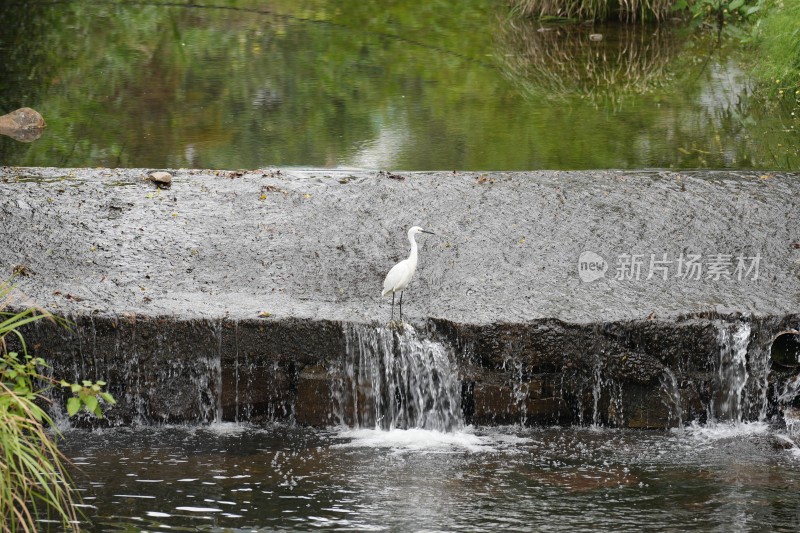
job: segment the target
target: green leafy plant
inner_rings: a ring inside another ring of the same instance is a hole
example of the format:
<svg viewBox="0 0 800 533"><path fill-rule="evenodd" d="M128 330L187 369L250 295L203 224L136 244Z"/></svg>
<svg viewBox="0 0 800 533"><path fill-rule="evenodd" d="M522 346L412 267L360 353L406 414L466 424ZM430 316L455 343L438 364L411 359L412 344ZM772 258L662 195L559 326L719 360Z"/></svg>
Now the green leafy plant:
<svg viewBox="0 0 800 533"><path fill-rule="evenodd" d="M103 418L101 406L98 397L103 399L107 403L114 406L116 402L111 394L102 391L102 387L106 385L106 382L99 380L95 382L83 380L81 384L75 383L71 383L64 380L60 382L61 387L69 388L74 395L67 400L67 408L69 416L74 416L83 409L99 418Z"/></svg>
<svg viewBox="0 0 800 533"><path fill-rule="evenodd" d="M767 0L677 0L672 7L673 12L687 11L691 13L692 18L700 20L712 21L714 20L721 24L727 19L732 18L738 21L742 21L751 20L766 8Z"/></svg>
<svg viewBox="0 0 800 533"><path fill-rule="evenodd" d="M0 435L0 472L0 519L2 532L25 531L37 531L36 519L43 511L57 516L66 528L74 529L79 520L74 503L77 498L65 466L66 461L47 431L53 426L53 421L37 401L39 397L33 385L36 369L43 361L29 356L21 357L15 352L7 352L0 363Z"/></svg>
<svg viewBox="0 0 800 533"><path fill-rule="evenodd" d="M758 52L759 60L753 64L753 71L757 79L761 80L762 90L768 99L781 107L788 106L786 116L792 117L790 127L795 130L798 126L797 122L800 117L800 24L800 0L773 0L772 5L754 27L753 34L753 43Z"/></svg>
<svg viewBox="0 0 800 533"><path fill-rule="evenodd" d="M43 515L56 517L66 529L79 530L79 518L75 503L79 499L66 468L67 460L59 450L53 437L61 437L45 407L49 402L45 395L48 390L58 385L69 388L73 395L66 403L71 416L83 409L97 416L102 416L101 400L110 405L116 403L111 395L102 391L103 382L84 381L79 384L56 380L43 374L43 370L48 368L44 359L28 354L24 338L19 328L43 318L65 323L44 310L31 305L18 312L5 310L13 303L13 288L8 281L0 284L0 532L37 531L37 519ZM10 334L14 337L21 349L17 351L10 350L6 339Z"/></svg>

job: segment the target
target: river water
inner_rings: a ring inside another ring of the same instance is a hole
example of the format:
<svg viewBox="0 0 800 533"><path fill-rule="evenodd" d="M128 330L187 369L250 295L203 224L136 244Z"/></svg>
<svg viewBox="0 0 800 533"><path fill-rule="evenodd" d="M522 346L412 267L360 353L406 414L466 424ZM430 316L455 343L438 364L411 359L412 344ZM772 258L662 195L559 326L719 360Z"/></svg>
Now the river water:
<svg viewBox="0 0 800 533"><path fill-rule="evenodd" d="M141 425L89 431L66 428L63 450L72 461L89 528L104 531L267 531L295 529L419 531L796 531L800 526L800 451L793 403L797 380L790 378L782 400L783 414L766 421L766 383L761 382L756 354L747 355L751 330L749 323L720 323L719 330L720 351L706 423L686 422L671 430L649 431L601 427L597 402L584 424L570 427L476 426L464 422L459 395L461 385L451 352L443 345L422 336L408 324L402 329L348 325L346 354L331 370L334 379L331 394L338 422L324 429L285 424L222 423L171 426ZM679 391L674 389L676 410L680 404ZM744 414L759 413L751 422Z"/></svg>
<svg viewBox="0 0 800 533"><path fill-rule="evenodd" d="M583 427L562 428L472 427L449 433L425 430L315 429L278 425L267 427L225 423L199 427L192 426L121 428L91 432L68 430L63 448L74 463L75 478L82 492L88 529L96 531L261 531L290 530L483 531L797 531L800 526L800 450L791 444L790 434L762 423L716 424L655 432Z"/></svg>
<svg viewBox="0 0 800 533"><path fill-rule="evenodd" d="M719 41L714 31L698 32L670 22L661 26L552 26L510 18L507 4L493 0L418 0L391 3L354 0L205 0L197 2L94 2L4 2L0 7L0 49L4 57L0 88L0 115L26 105L40 111L49 125L41 139L27 144L0 136L0 165L83 167L178 167L232 169L276 166L349 167L390 170L483 170L693 168L798 169L798 118L770 99L757 97L749 71L758 53L725 32Z"/></svg>

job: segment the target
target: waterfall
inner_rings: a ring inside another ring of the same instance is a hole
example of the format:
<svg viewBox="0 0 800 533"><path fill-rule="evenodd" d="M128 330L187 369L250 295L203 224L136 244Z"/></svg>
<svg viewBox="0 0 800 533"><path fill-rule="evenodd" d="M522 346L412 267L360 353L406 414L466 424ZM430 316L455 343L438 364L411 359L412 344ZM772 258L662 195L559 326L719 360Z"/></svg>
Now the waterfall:
<svg viewBox="0 0 800 533"><path fill-rule="evenodd" d="M735 422L741 422L743 417L744 397L743 393L749 376L747 368L747 350L751 330L750 323L737 323L735 324L724 324L719 327L718 338L720 349L717 371L719 404L717 413L720 417Z"/></svg>
<svg viewBox="0 0 800 533"><path fill-rule="evenodd" d="M333 397L338 423L386 430L414 428L442 431L457 430L464 425L461 407L461 384L450 350L440 343L420 337L413 327L406 324L400 329L348 323L345 327L346 353L340 367L334 370Z"/></svg>
<svg viewBox="0 0 800 533"><path fill-rule="evenodd" d="M83 318L75 317L71 329L52 328L49 324L37 325L39 335L54 331L62 343L49 350L54 367L53 374L68 380L101 379L109 382L108 391L116 397L119 407L105 411L107 424L138 424L142 425L190 421L205 423L221 421L223 326L221 321L199 320L162 329L160 322L153 320L117 320L97 323L93 317ZM52 410L63 409L63 400L59 397Z"/></svg>
<svg viewBox="0 0 800 533"><path fill-rule="evenodd" d="M756 345L751 345L751 326L749 322L718 323L718 332L719 358L716 365L715 386L716 393L709 406L709 419L718 418L736 423L751 419L766 420L769 403L769 376L771 369L770 350Z"/></svg>
<svg viewBox="0 0 800 533"><path fill-rule="evenodd" d="M660 389L666 399L666 403L669 409L669 420L675 419L679 428L683 426L683 411L681 394L675 374L669 367L664 367L663 371L660 377Z"/></svg>
<svg viewBox="0 0 800 533"><path fill-rule="evenodd" d="M602 366L600 358L597 357L593 372L592 393L593 409L592 422L592 426L596 428L600 426L601 422L600 411L600 398L601 400L603 382L602 377Z"/></svg>

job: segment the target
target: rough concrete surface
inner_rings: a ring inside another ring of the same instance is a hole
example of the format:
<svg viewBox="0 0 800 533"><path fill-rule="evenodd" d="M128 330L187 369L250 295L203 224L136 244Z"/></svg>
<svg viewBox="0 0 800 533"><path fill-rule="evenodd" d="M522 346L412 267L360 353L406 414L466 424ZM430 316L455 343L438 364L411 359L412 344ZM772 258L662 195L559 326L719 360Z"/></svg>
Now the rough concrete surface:
<svg viewBox="0 0 800 533"><path fill-rule="evenodd" d="M48 308L87 312L246 318L265 310L274 319L288 316L318 319L366 321L388 315L388 300L379 297L384 272L409 253L405 230L416 223L438 234L420 236L420 261L416 277L406 296L404 312L413 317L436 317L465 323L520 322L549 317L578 322L670 317L708 311L780 315L800 310L800 250L792 246L800 240L800 176L720 172L689 173L645 172L405 173L402 180L370 172L275 170L249 172L173 171L172 187L162 191L144 180L148 170L81 170L0 168L0 218L3 230L0 270L8 275L19 264L34 274L17 280L21 289ZM579 279L578 258L583 251L597 252L609 265L605 277L587 284ZM675 278L680 255L700 254L705 267L700 280ZM613 279L622 254L642 255L639 279ZM735 279L736 258L760 257L758 279ZM728 277L708 278L707 265L719 253L729 260ZM660 269L648 280L651 256L669 261L666 282Z"/></svg>
<svg viewBox="0 0 800 533"><path fill-rule="evenodd" d="M657 389L665 366L681 373L688 403L702 395L704 365L718 350L714 321L728 316L751 321L762 353L778 332L800 330L800 175L782 173L626 171L477 173L469 172L394 173L316 169L275 169L240 171L170 170L171 184L164 189L145 179L154 169L0 168L0 279L18 271L15 283L27 297L50 310L73 318L79 326L52 349L73 362L61 366L96 372L105 368L123 374L136 361L156 360L152 367L136 366L143 373L172 374L177 383L211 374L205 395L222 399L225 418L238 418L241 410L280 417L312 412L307 423L325 423L331 413L303 405L297 391L310 390L320 397L320 374L310 370L335 358L344 349L340 323L387 323L390 300L379 295L388 268L408 254L407 229L416 224L437 233L418 236L421 262L404 299L404 316L461 350L465 411L483 422L515 420L522 404L499 406L498 399L509 396L510 380L527 379L528 405L521 410L544 422L574 420L598 356L606 378L625 381L632 402L652 401L643 391ZM211 400L200 394L165 407L126 388L119 390L144 405L120 418L155 420L208 419ZM629 412L621 423L641 428L662 425L670 416L656 405ZM161 362L153 338L180 355L184 364ZM570 375L576 385L569 395L552 384ZM600 268L605 260L605 275L590 282L589 262ZM87 342L104 353L102 364L87 353ZM603 419L619 419L613 405L605 405ZM247 381L240 363L246 352L251 359ZM267 376L273 376L267 392L257 387ZM198 357L205 361L199 368L184 361ZM509 372L510 359L525 371ZM150 337L136 337L133 324ZM192 338L204 348L189 349ZM54 338L41 327L41 339ZM689 270L691 258L700 270Z"/></svg>

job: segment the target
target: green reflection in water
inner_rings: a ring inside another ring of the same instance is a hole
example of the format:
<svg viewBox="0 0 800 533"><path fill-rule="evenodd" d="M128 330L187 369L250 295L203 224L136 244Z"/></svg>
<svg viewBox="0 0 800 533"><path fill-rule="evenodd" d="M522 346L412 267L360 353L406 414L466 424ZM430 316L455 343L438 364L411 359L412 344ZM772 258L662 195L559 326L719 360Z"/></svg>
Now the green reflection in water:
<svg viewBox="0 0 800 533"><path fill-rule="evenodd" d="M26 105L41 111L49 126L42 139L28 145L0 138L0 165L249 168L268 166L347 166L404 169L556 169L657 167L798 168L797 135L791 119L753 99L740 52L727 45L715 46L712 36L692 36L671 27L542 28L536 23L510 22L502 4L492 0L377 2L317 0L271 2L208 0L206 6L147 3L76 2L57 4L7 4L0 8L0 19L10 31L0 36L0 46L7 59L0 85L0 108L4 112Z"/></svg>

